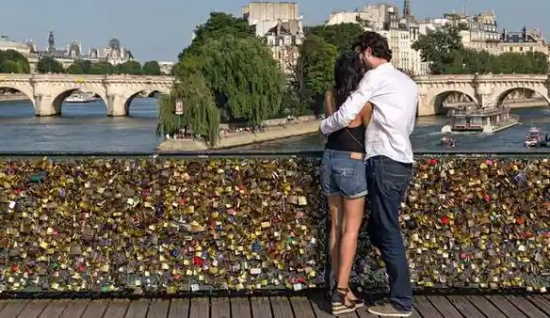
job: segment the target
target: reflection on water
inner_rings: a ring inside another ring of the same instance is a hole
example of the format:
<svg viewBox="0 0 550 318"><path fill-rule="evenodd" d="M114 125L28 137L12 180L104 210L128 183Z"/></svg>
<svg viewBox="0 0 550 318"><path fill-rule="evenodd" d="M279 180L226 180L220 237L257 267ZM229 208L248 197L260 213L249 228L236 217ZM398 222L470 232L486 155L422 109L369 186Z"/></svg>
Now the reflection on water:
<svg viewBox="0 0 550 318"><path fill-rule="evenodd" d="M76 152L153 152L160 141L155 132L157 121L157 100L152 98L136 98L131 104L129 117L107 117L104 103L100 101L84 104L64 104L62 109L63 115L59 117L35 117L31 102L0 102L0 152L59 152L63 151ZM550 148L527 149L523 147L523 141L530 126L535 125L550 134L550 106L533 108L519 109L512 111L521 117L522 124L505 130L493 135L473 134L464 134L456 135L457 146L451 151L458 152L523 152L544 151L550 153ZM414 150L418 152L427 152L450 151L439 145L441 135L440 130L447 120L444 116L419 117L412 139ZM323 149L319 135L308 135L230 149L231 152L252 151L318 151Z"/></svg>

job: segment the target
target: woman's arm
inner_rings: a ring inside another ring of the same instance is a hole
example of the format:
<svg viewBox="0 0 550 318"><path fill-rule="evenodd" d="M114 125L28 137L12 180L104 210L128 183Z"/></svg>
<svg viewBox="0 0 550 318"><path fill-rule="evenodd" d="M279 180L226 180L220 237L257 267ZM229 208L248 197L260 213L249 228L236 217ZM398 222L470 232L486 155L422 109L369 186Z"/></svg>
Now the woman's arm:
<svg viewBox="0 0 550 318"><path fill-rule="evenodd" d="M328 89L325 94L324 105L325 114L327 117L333 114L336 110L334 93L332 89Z"/></svg>
<svg viewBox="0 0 550 318"><path fill-rule="evenodd" d="M369 102L364 107L360 115L361 115L363 124L364 126L368 126L368 125L370 122L372 117L374 105L373 104Z"/></svg>

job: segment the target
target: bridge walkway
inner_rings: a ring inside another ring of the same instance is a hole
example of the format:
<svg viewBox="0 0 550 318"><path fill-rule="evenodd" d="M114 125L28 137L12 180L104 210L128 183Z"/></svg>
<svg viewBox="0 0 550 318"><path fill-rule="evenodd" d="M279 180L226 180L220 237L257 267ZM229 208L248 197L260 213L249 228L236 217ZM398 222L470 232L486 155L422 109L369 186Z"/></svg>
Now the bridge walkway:
<svg viewBox="0 0 550 318"><path fill-rule="evenodd" d="M185 318L293 318L328 318L333 316L329 314L329 305L320 291L312 291L300 295L259 297L206 297L163 299L139 299L135 300L107 299L48 300L44 299L26 300L0 300L0 318L118 318ZM529 318L550 317L550 295L431 295L415 296L415 310L411 317L434 318L441 317L458 318L462 317L517 318ZM363 308L358 312L341 316L347 318L376 318Z"/></svg>

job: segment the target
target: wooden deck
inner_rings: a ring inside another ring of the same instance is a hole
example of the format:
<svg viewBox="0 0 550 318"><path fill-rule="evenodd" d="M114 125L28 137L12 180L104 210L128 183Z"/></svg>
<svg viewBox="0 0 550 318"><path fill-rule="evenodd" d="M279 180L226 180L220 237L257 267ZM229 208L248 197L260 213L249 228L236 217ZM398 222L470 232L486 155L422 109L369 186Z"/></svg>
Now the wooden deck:
<svg viewBox="0 0 550 318"><path fill-rule="evenodd" d="M272 318L325 318L334 317L328 313L329 305L318 291L301 296L239 297L166 299L110 300L0 300L0 318L102 318L160 318L186 317L193 318ZM466 317L511 318L529 318L550 317L550 295L539 295L519 296L515 295L463 296L434 295L432 296L416 296L413 317L435 318L439 317L452 318ZM376 318L363 309L355 313L341 316L347 318Z"/></svg>

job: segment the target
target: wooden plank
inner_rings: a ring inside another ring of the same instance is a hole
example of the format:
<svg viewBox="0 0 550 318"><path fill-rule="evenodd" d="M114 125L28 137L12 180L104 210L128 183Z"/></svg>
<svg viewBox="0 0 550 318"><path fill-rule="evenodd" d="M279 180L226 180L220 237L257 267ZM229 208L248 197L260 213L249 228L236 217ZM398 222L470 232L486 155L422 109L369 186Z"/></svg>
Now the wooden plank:
<svg viewBox="0 0 550 318"><path fill-rule="evenodd" d="M104 315L107 318L124 318L128 309L129 304L129 300L121 300L115 299L110 302L106 311Z"/></svg>
<svg viewBox="0 0 550 318"><path fill-rule="evenodd" d="M151 301L147 315L148 318L166 318L169 311L170 301L168 300L159 299L155 299Z"/></svg>
<svg viewBox="0 0 550 318"><path fill-rule="evenodd" d="M244 297L236 297L234 298L230 298L231 306L232 317L237 318L237 317L241 318L251 318L251 305L249 299Z"/></svg>
<svg viewBox="0 0 550 318"><path fill-rule="evenodd" d="M414 296L415 302L412 304L423 317L431 317L429 318L443 317L438 311L425 296Z"/></svg>
<svg viewBox="0 0 550 318"><path fill-rule="evenodd" d="M529 300L549 316L550 316L550 299L547 299L540 295L531 295L526 297Z"/></svg>
<svg viewBox="0 0 550 318"><path fill-rule="evenodd" d="M507 300L504 296L500 295L490 295L485 297L492 303L508 317L511 318L522 318L526 317L523 313L518 310L514 305Z"/></svg>
<svg viewBox="0 0 550 318"><path fill-rule="evenodd" d="M170 310L168 317L169 318L187 318L189 313L189 308L190 300L187 298L180 298L178 299L174 299L171 301Z"/></svg>
<svg viewBox="0 0 550 318"><path fill-rule="evenodd" d="M269 299L266 297L252 297L250 300L251 305L253 314L252 316L255 318L267 318L272 317Z"/></svg>
<svg viewBox="0 0 550 318"><path fill-rule="evenodd" d="M277 297L270 297L271 306L273 313L273 317L276 318L286 318L293 317L292 309L290 305L290 303L287 297L275 296Z"/></svg>
<svg viewBox="0 0 550 318"><path fill-rule="evenodd" d="M58 300L54 300L49 303L45 309L41 314L39 317L42 318L58 318L60 317L67 306L68 305L68 301Z"/></svg>
<svg viewBox="0 0 550 318"><path fill-rule="evenodd" d="M6 306L9 301L7 300L0 300L0 312L2 312L3 308Z"/></svg>
<svg viewBox="0 0 550 318"><path fill-rule="evenodd" d="M190 318L209 318L210 312L209 303L209 299L207 298L191 298L191 301Z"/></svg>
<svg viewBox="0 0 550 318"><path fill-rule="evenodd" d="M229 298L225 297L213 297L210 299L211 305L211 313L210 317L213 318L230 318L231 314Z"/></svg>
<svg viewBox="0 0 550 318"><path fill-rule="evenodd" d="M328 300L324 297L323 292L312 292L309 296L310 301L314 311L317 318L331 318L335 317L331 314L331 306Z"/></svg>
<svg viewBox="0 0 550 318"><path fill-rule="evenodd" d="M309 301L306 297L300 296L302 297L290 297L290 301L295 317L314 318L315 318L315 315Z"/></svg>
<svg viewBox="0 0 550 318"><path fill-rule="evenodd" d="M20 313L21 313L29 301L25 300L15 300L11 301L11 300L7 302L5 307L4 307L0 313L0 318L11 318L15 317Z"/></svg>
<svg viewBox="0 0 550 318"><path fill-rule="evenodd" d="M517 307L525 314L529 317L532 318L547 318L548 316L540 310L528 300L525 297L521 296L511 295L507 295L509 296L504 296Z"/></svg>
<svg viewBox="0 0 550 318"><path fill-rule="evenodd" d="M364 307L360 307L362 308L357 309L356 314L361 318L374 318L379 317L368 312L367 306ZM340 317L339 315L338 317Z"/></svg>
<svg viewBox="0 0 550 318"><path fill-rule="evenodd" d="M74 300L68 302L66 307L61 316L61 318L80 318L86 309L88 305L91 302L88 300Z"/></svg>
<svg viewBox="0 0 550 318"><path fill-rule="evenodd" d="M462 318L462 316L450 302L443 296L429 296L427 297L442 315L446 318Z"/></svg>
<svg viewBox="0 0 550 318"><path fill-rule="evenodd" d="M482 312L485 316L493 318L506 318L506 317L502 312L483 296L473 296L470 295L465 297L478 309L478 310Z"/></svg>
<svg viewBox="0 0 550 318"><path fill-rule="evenodd" d="M147 315L150 301L143 299L138 299L140 300L133 301L130 303L126 314L126 318L145 318Z"/></svg>
<svg viewBox="0 0 550 318"><path fill-rule="evenodd" d="M484 314L479 311L466 297L462 296L447 296L448 300L453 304L462 315L466 317L479 318L485 318Z"/></svg>
<svg viewBox="0 0 550 318"><path fill-rule="evenodd" d="M24 309L19 315L18 317L23 318L37 318L42 313L49 303L51 301L47 300L31 300Z"/></svg>
<svg viewBox="0 0 550 318"><path fill-rule="evenodd" d="M94 300L90 302L86 308L85 312L83 313L82 318L101 318L105 312L107 308L108 304L108 301L104 300Z"/></svg>

